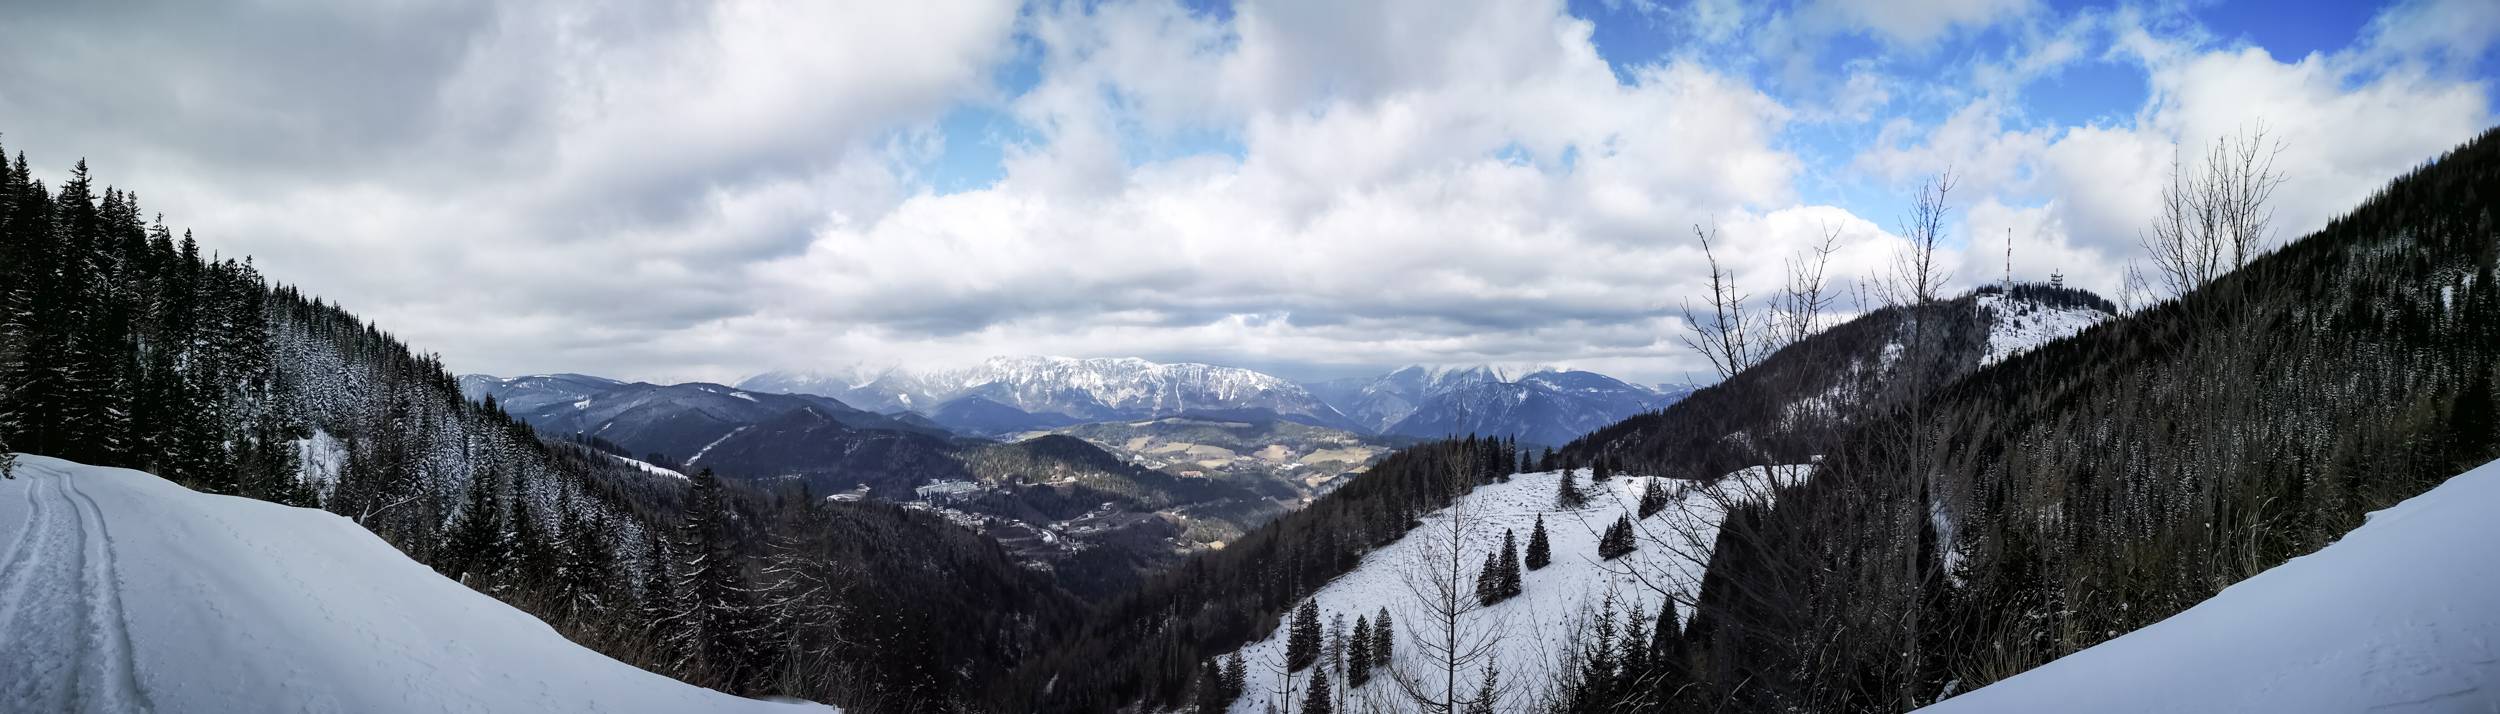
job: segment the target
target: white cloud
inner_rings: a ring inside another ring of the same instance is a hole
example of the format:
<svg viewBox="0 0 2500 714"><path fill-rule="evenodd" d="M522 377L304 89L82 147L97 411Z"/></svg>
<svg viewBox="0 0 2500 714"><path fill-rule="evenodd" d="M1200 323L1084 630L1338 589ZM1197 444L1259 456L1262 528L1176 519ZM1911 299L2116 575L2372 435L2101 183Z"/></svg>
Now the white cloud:
<svg viewBox="0 0 2500 714"><path fill-rule="evenodd" d="M1820 0L1804 11L1807 15L1844 27L1868 31L1897 45L1914 46L1929 43L1958 28L1982 28L2037 9L2033 0Z"/></svg>

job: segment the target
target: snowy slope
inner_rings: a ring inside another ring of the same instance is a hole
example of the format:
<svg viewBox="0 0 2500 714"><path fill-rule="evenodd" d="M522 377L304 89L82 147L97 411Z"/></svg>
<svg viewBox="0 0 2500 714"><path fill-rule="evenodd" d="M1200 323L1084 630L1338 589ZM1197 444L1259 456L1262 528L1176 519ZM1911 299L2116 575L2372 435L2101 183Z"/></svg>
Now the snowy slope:
<svg viewBox="0 0 2500 714"><path fill-rule="evenodd" d="M2500 568L2491 548L2500 534L2500 461L2453 478L2437 488L2381 512L2334 544L2229 587L2207 601L2160 622L1922 711L1950 714L1962 712L2500 712Z"/></svg>
<svg viewBox="0 0 2500 714"><path fill-rule="evenodd" d="M416 564L371 533L336 515L239 498L198 494L146 473L20 455L16 479L0 481L0 711L405 712L423 711L798 712L830 709L740 699L639 670L567 641L544 623Z"/></svg>
<svg viewBox="0 0 2500 714"><path fill-rule="evenodd" d="M1987 350L1981 359L1982 366L1993 364L2052 341L2073 335L2102 322L2114 318L2112 314L2090 307L2052 305L2000 294L1975 295L1976 304L1991 318Z"/></svg>
<svg viewBox="0 0 2500 714"><path fill-rule="evenodd" d="M1515 475L1510 482L1482 486L1452 507L1429 515L1402 539L1366 555L1360 565L1315 593L1324 619L1343 612L1348 622L1387 607L1401 635L1392 650L1400 667L1421 675L1427 668L1423 647L1412 640L1426 624L1426 613L1408 580L1432 562L1455 513L1470 523L1463 536L1464 587L1470 588L1486 552L1499 549L1504 529L1514 530L1524 550L1536 515L1544 513L1554 562L1546 568L1524 572L1522 595L1470 614L1462 625L1471 635L1499 637L1498 657L1505 681L1539 684L1559 665L1564 647L1574 641L1572 628L1611 591L1621 603L1655 613L1666 597L1643 581L1691 596L1708 559L1724 497L1759 498L1774 475L1788 483L1809 476L1811 467L1795 466L1733 473L1706 492L1695 486L1677 503L1643 522L1642 548L1613 562L1596 557L1598 535L1619 516L1631 511L1647 477L1612 479L1604 493L1593 493L1588 507L1577 511L1555 511L1558 472ZM1276 666L1283 662L1285 626L1242 650L1249 669L1243 694L1230 711L1243 714L1263 713L1270 702L1291 701L1297 710L1309 675L1297 674L1288 693ZM1397 684L1382 674L1348 695L1351 711L1404 711ZM1332 686L1343 687L1343 679L1332 671Z"/></svg>

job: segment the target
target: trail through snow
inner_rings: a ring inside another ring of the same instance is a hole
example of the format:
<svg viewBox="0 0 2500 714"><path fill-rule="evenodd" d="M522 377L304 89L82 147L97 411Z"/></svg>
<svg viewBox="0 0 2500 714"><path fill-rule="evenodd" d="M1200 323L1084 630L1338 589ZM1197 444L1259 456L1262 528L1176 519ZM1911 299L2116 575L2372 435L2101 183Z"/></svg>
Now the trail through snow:
<svg viewBox="0 0 2500 714"><path fill-rule="evenodd" d="M319 511L193 492L147 473L20 455L14 479L0 480L0 711L0 712L295 711L354 712L529 711L631 712L824 711L828 708L748 700L684 684L619 662L570 642L538 619L436 574L346 519Z"/></svg>

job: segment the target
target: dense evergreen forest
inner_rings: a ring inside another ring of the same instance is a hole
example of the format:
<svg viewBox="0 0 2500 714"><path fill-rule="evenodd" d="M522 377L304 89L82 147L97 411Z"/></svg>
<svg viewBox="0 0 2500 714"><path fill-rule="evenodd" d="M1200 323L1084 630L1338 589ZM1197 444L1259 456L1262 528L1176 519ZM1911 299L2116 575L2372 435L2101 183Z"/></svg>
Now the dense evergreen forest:
<svg viewBox="0 0 2500 714"><path fill-rule="evenodd" d="M262 278L249 260L217 257L144 212L134 194L97 184L82 161L56 189L35 178L22 153L0 170L0 448L149 471L197 490L321 508L358 522L423 564L540 617L577 642L647 669L734 693L792 695L872 711L942 710L1023 656L1080 612L1074 600L990 541L929 515L881 504L833 502L793 489L724 483L707 472L682 480L626 465L588 444L545 440L490 402L466 402L442 364L341 308Z"/></svg>

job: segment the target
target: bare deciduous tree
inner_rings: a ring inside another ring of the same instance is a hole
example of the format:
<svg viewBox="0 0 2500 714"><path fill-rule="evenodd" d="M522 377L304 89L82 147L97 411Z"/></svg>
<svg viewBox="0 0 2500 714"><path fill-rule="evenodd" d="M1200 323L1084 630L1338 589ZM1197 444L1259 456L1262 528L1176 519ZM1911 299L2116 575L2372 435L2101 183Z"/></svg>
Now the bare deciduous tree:
<svg viewBox="0 0 2500 714"><path fill-rule="evenodd" d="M1839 229L1824 225L1822 240L1786 261L1787 277L1781 292L1771 298L1762 311L1747 307L1753 296L1740 290L1734 271L1721 263L1716 254L1716 227L1694 226L1694 233L1702 248L1709 271L1707 311L1696 311L1688 299L1683 303L1684 318L1690 333L1682 338L1685 344L1708 359L1722 380L1744 371L1782 348L1811 336L1823 327L1823 314L1838 300L1828 281L1829 260L1838 251Z"/></svg>
<svg viewBox="0 0 2500 714"><path fill-rule="evenodd" d="M2262 124L2250 131L2216 139L2192 172L2185 162L2174 156L2169 181L2160 192L2161 213L2149 232L2138 237L2154 265L2154 277L2170 297L2182 296L2241 266L2268 243L2272 217L2270 198L2285 179L2273 166L2283 148L2279 141L2270 141Z"/></svg>
<svg viewBox="0 0 2500 714"><path fill-rule="evenodd" d="M1702 248L1709 270L1709 294L1706 300L1709 309L1706 316L1698 315L1688 299L1683 307L1686 324L1693 333L1682 338L1686 345L1708 359L1721 378L1725 379L1750 367L1762 357L1762 337L1767 331L1759 318L1747 314L1745 302L1751 297L1738 289L1733 271L1724 267L1716 256L1713 239L1716 234L1715 225L1707 230L1696 223L1694 233Z"/></svg>
<svg viewBox="0 0 2500 714"><path fill-rule="evenodd" d="M1949 169L1932 177L1921 185L1909 216L1904 219L1901 227L1903 236L1909 243L1908 250L1897 257L1891 273L1880 287L1887 301L1894 304L1918 305L1936 300L1951 274L1940 265L1938 256L1945 218L1950 211L1949 194L1957 183Z"/></svg>
<svg viewBox="0 0 2500 714"><path fill-rule="evenodd" d="M1426 538L1423 557L1404 574L1405 586L1420 604L1419 617L1411 613L1397 621L1408 628L1412 648L1399 648L1416 654L1430 669L1419 673L1410 670L1403 656L1389 665L1393 681L1421 711L1454 714L1470 707L1478 696L1466 691L1463 680L1469 667L1491 656L1499 644L1500 623L1470 623L1470 616L1485 607L1465 572L1473 561L1465 555L1466 536L1476 520L1467 512L1464 497L1452 497L1446 525L1417 535Z"/></svg>
<svg viewBox="0 0 2500 714"><path fill-rule="evenodd" d="M1828 286L1827 274L1830 257L1838 251L1839 229L1826 224L1821 227L1822 240L1787 261L1788 281L1775 306L1775 348L1802 341L1821 330L1823 315L1837 299Z"/></svg>

